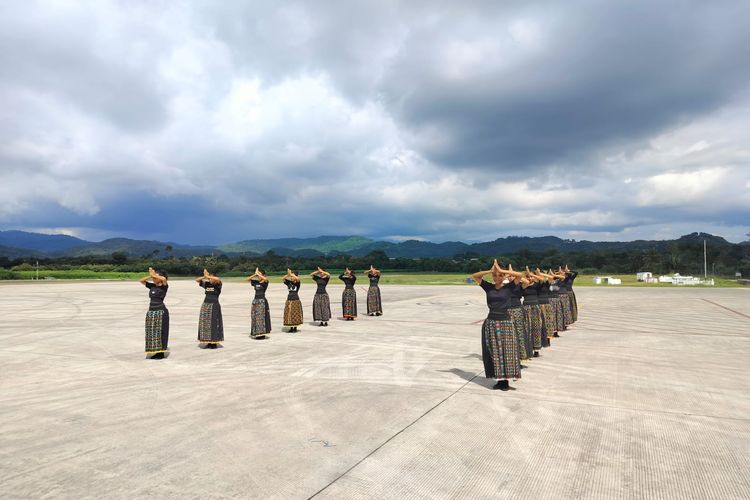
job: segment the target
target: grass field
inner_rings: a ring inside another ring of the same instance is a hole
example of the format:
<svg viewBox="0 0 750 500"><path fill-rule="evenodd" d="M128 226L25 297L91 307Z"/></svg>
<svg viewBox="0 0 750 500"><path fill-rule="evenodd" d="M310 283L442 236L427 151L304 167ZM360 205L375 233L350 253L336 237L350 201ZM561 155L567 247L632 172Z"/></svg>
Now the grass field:
<svg viewBox="0 0 750 500"><path fill-rule="evenodd" d="M40 280L45 278L83 280L99 279L118 280L136 280L145 275L147 273L113 272L101 272L86 270L48 270L40 269L39 274ZM14 271L14 273L24 280L28 280L35 279L37 275L37 270L31 271Z"/></svg>
<svg viewBox="0 0 750 500"><path fill-rule="evenodd" d="M384 272L380 282L384 285L467 285L468 274L458 273L422 273ZM38 271L41 279L50 278L62 280L95 280L99 279L114 280L136 280L142 277L145 273L119 272L100 272L85 270L42 270ZM668 283L660 283L650 284L637 282L635 275L611 275L622 280L622 285L594 285L593 280L594 275L579 275L575 282L575 286L608 287L624 286L649 288L658 287L671 287L675 286ZM742 287L734 279L715 277L716 287ZM15 271L15 274L24 280L30 280L36 278L36 271ZM241 277L235 273L231 273L225 277L226 281L243 281L245 277ZM281 274L271 275L272 282L280 281ZM358 277L361 284L367 284L366 278L359 273ZM172 277L176 279L188 279L191 277ZM331 282L338 282L335 275ZM303 276L307 273L303 271Z"/></svg>

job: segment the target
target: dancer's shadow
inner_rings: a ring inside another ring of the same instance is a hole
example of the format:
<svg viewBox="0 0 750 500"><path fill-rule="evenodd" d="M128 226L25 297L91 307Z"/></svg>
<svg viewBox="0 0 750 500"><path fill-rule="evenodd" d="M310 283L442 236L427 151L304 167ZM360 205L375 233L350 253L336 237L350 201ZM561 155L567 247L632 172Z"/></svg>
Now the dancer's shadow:
<svg viewBox="0 0 750 500"><path fill-rule="evenodd" d="M465 380L481 386L485 385L481 382L485 380L484 377L479 376L475 373L456 368L452 368L448 370L438 370L436 371L447 373L452 373L456 375Z"/></svg>
<svg viewBox="0 0 750 500"><path fill-rule="evenodd" d="M473 358L481 360L483 359L481 355L476 353L473 353L463 357L466 358Z"/></svg>

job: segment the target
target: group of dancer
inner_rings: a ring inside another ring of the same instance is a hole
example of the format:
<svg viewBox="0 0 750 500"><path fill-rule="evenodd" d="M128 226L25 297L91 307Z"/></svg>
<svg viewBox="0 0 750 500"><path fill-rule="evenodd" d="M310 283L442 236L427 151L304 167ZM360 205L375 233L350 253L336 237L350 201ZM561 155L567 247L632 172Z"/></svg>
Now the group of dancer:
<svg viewBox="0 0 750 500"><path fill-rule="evenodd" d="M493 389L513 390L508 381L521 378L522 361L538 357L541 349L551 346L551 341L578 319L577 301L572 286L577 274L566 266L544 272L539 269L515 271L510 264L506 270L495 260L489 270L477 272L471 276L485 291L489 313L482 326L482 356L486 378L498 380ZM163 359L168 348L169 326L169 313L163 302L169 286L167 273L149 268L149 275L139 281L149 289L150 304L145 323L145 350L150 359ZM204 290L205 296L199 315L197 341L209 349L216 349L224 340L223 320L219 300L222 288L222 280L205 269L203 275L195 280ZM265 296L270 281L263 269L257 267L254 273L247 278L255 292L251 308L251 326L250 337L258 340L265 339L272 331L269 304ZM288 290L283 316L283 325L290 332L296 332L303 323L303 310L299 295L301 280L296 270L288 269L282 279ZM330 299L326 290L331 274L319 267L309 275L317 286L312 305L313 320L321 327L326 327L331 317ZM338 277L345 285L342 295L342 317L350 322L357 317L356 273L348 268ZM383 315L379 282L382 273L372 265L365 275L370 279L367 300L367 314L373 316ZM489 274L491 281L483 279Z"/></svg>
<svg viewBox="0 0 750 500"><path fill-rule="evenodd" d="M152 359L163 359L168 349L169 327L169 312L164 303L168 288L168 275L166 271L149 268L149 274L138 281L149 289L150 302L145 325L145 353ZM222 280L205 269L202 277L196 278L197 284L204 289L205 297L200 309L197 341L208 349L216 349L224 340L223 319L219 299L222 288ZM251 339L264 340L272 331L269 304L265 295L270 281L262 268L256 268L254 273L247 278L255 292L251 307ZM301 281L297 272L288 268L282 279L288 290L283 317L283 326L295 334L303 323L303 310L299 295ZM318 286L312 304L313 319L322 327L327 327L331 316L330 298L326 290L331 274L319 267L309 275ZM339 277L345 286L342 296L343 319L353 321L357 316L356 273L347 267ZM382 272L373 266L364 273L370 281L367 296L367 316L380 316L383 312L379 282Z"/></svg>
<svg viewBox="0 0 750 500"><path fill-rule="evenodd" d="M511 265L504 270L495 259L491 269L474 273L471 278L485 290L489 313L482 326L482 356L486 378L498 380L493 389L513 390L508 381L521 378L522 361L538 357L540 349L551 346L551 340L577 320L578 314L577 302L572 287L578 273L569 269L567 265L555 271L542 272L539 268L532 272L528 267L523 271L514 271ZM491 274L491 283L483 278Z"/></svg>

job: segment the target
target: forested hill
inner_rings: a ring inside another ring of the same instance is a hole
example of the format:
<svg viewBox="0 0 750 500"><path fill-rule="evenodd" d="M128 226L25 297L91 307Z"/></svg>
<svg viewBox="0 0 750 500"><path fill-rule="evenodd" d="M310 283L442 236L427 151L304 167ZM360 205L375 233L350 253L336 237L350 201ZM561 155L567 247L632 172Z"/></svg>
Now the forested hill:
<svg viewBox="0 0 750 500"><path fill-rule="evenodd" d="M612 252L664 252L676 245L706 241L713 248L746 247L750 242L733 245L721 237L703 233L693 233L674 240L641 240L626 242L599 242L562 239L554 236L534 237L511 236L480 243L449 242L437 243L413 240L398 242L379 241L359 236L322 236L314 238L292 238L247 240L216 246L194 246L168 242L115 238L97 242L91 242L65 235L52 235L12 231L0 231L0 256L11 258L28 257L46 258L55 257L109 256L115 252L129 256L149 256L157 258L202 256L209 255L261 255L270 252L275 255L295 257L307 257L348 255L361 257L376 252L384 252L388 258L439 258L510 255L526 252L542 253L547 252L577 253Z"/></svg>
<svg viewBox="0 0 750 500"><path fill-rule="evenodd" d="M90 244L90 242L71 236L60 234L48 234L34 233L12 230L0 231L0 246L28 252L30 250L37 252L48 253L61 252L73 247L83 245ZM0 255L7 255L6 250L0 249Z"/></svg>

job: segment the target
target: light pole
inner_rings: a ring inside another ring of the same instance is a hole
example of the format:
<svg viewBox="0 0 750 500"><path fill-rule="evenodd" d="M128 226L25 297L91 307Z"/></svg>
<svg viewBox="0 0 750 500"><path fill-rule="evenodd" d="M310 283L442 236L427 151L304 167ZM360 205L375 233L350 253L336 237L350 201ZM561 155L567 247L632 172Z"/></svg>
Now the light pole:
<svg viewBox="0 0 750 500"><path fill-rule="evenodd" d="M704 238L704 278L707 278L707 267L706 248L706 241Z"/></svg>

